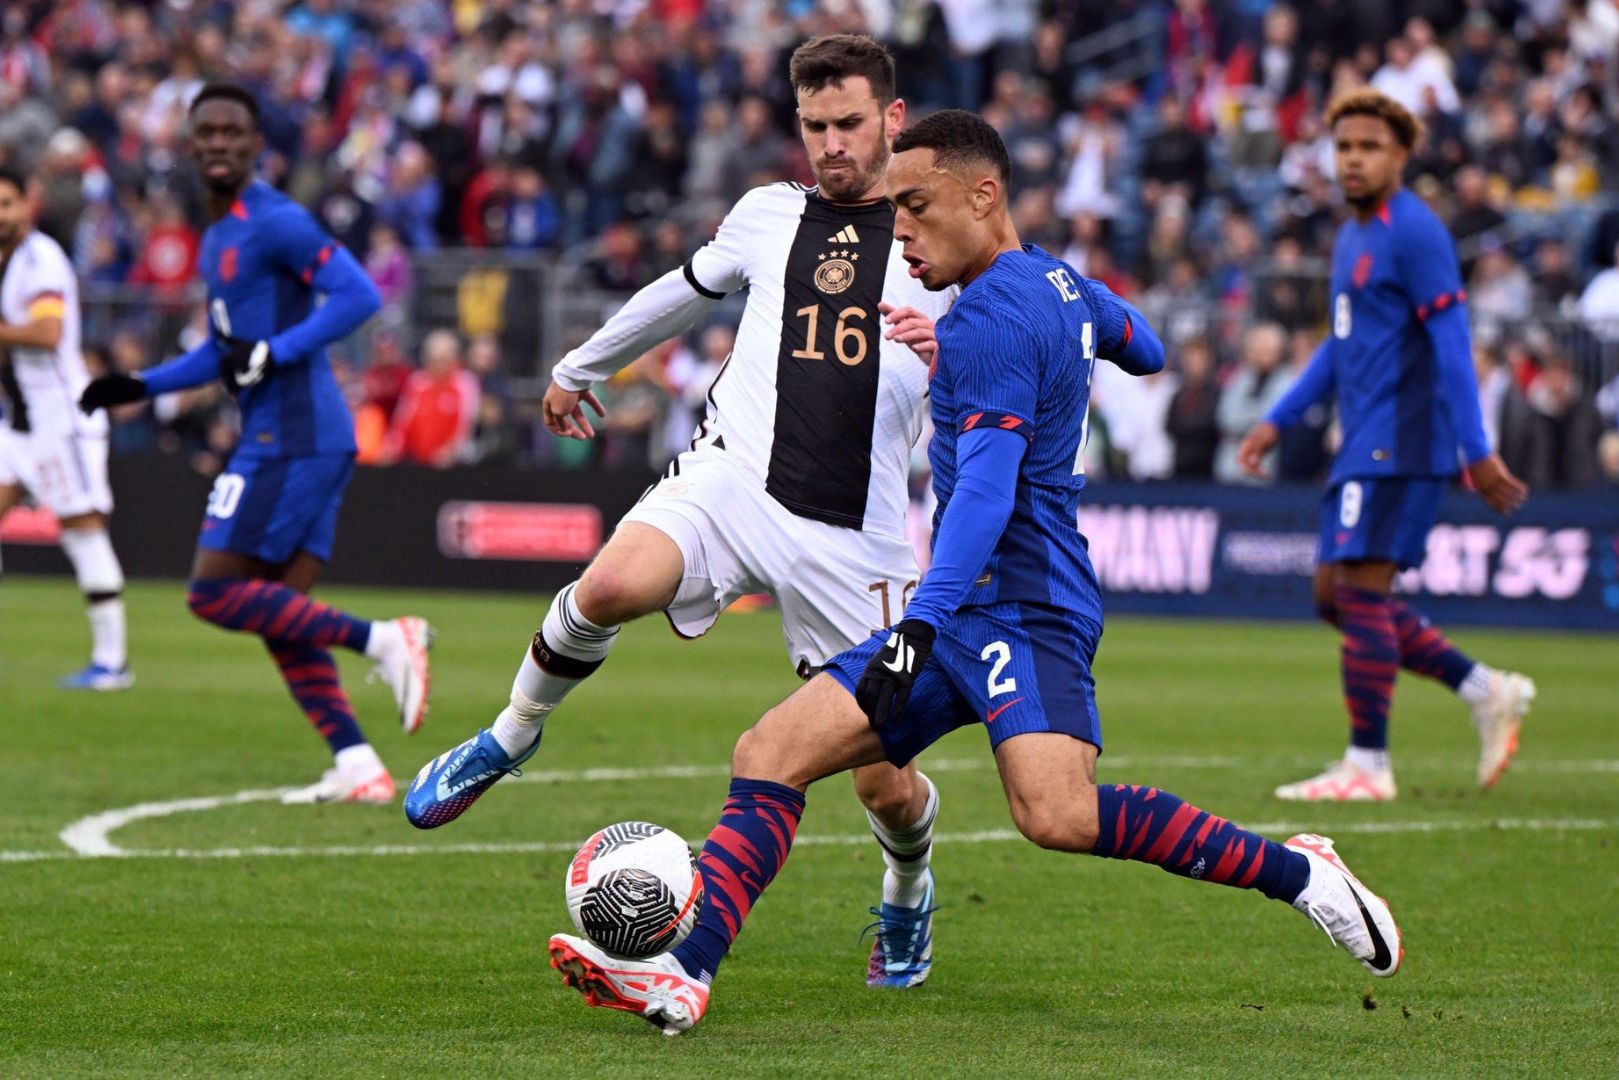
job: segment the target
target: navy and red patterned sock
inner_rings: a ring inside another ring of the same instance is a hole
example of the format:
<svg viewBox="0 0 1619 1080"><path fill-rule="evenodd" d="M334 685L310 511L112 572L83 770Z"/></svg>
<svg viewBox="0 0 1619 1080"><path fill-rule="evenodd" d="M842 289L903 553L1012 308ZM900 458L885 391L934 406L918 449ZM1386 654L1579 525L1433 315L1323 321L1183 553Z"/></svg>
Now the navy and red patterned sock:
<svg viewBox="0 0 1619 1080"><path fill-rule="evenodd" d="M1458 690L1475 665L1474 661L1452 645L1442 632L1432 626L1427 618L1400 599L1389 598L1388 602L1398 641L1401 666L1413 672L1442 682L1454 690Z"/></svg>
<svg viewBox="0 0 1619 1080"><path fill-rule="evenodd" d="M803 794L794 788L768 781L737 778L733 779L720 819L704 844L698 863L705 891L704 906L690 935L672 953L689 975L706 980L711 979L741 928L752 907L782 867L789 852L806 802Z"/></svg>
<svg viewBox="0 0 1619 1080"><path fill-rule="evenodd" d="M1098 785L1097 794L1100 833L1091 853L1102 857L1149 862L1177 875L1240 888L1253 888L1268 897L1292 903L1309 881L1309 865L1305 856L1278 843L1238 827L1171 794L1156 788L1131 785Z"/></svg>
<svg viewBox="0 0 1619 1080"><path fill-rule="evenodd" d="M305 644L266 642L294 698L335 755L338 751L366 742L346 694L340 685L338 669L330 653L324 649Z"/></svg>
<svg viewBox="0 0 1619 1080"><path fill-rule="evenodd" d="M371 624L308 597L277 582L254 579L196 579L190 583L186 604L197 617L223 628L257 634L272 643L303 644L321 648L339 646L363 653L369 640Z"/></svg>
<svg viewBox="0 0 1619 1080"><path fill-rule="evenodd" d="M1395 680L1401 660L1401 649L1388 596L1379 592L1344 586L1334 588L1334 599L1339 615L1342 638L1341 661L1343 692L1351 723L1351 746L1371 750L1386 750L1388 743L1388 719Z"/></svg>

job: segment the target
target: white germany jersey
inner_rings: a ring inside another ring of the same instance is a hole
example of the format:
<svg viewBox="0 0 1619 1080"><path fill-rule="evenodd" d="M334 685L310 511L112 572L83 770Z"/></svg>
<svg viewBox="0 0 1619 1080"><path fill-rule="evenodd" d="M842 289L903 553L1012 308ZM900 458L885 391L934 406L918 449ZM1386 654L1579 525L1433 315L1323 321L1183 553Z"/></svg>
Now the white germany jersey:
<svg viewBox="0 0 1619 1080"><path fill-rule="evenodd" d="M888 203L836 204L797 184L779 183L752 190L737 203L711 242L693 254L685 272L693 287L710 295L749 289L733 352L709 393L707 416L695 443L720 446L763 482L768 493L796 516L892 536L905 536L909 453L920 433L927 389L927 368L907 346L886 341L878 301L916 308L936 320L946 312L956 291L931 293L910 276L893 236L893 212Z"/></svg>
<svg viewBox="0 0 1619 1080"><path fill-rule="evenodd" d="M957 289L932 294L910 276L893 236L893 212L886 202L839 205L798 184L778 183L751 190L729 212L713 240L694 253L687 265L642 290L592 338L562 359L552 375L564 389L579 390L617 370L650 346L690 327L709 302L746 287L747 299L732 353L709 392L707 412L692 445L720 450L758 480L772 497L796 516L891 537L905 536L909 454L920 432L927 391L927 367L904 345L886 341L878 301L916 308L936 320L946 312Z"/></svg>
<svg viewBox="0 0 1619 1080"><path fill-rule="evenodd" d="M43 317L60 317L63 330L56 349L11 347L9 372L0 367L9 399L13 429L44 435L106 435L107 421L103 410L87 418L76 405L89 379L81 352L79 298L75 273L64 251L56 242L38 231L29 231L7 262L0 284L0 317L15 327Z"/></svg>

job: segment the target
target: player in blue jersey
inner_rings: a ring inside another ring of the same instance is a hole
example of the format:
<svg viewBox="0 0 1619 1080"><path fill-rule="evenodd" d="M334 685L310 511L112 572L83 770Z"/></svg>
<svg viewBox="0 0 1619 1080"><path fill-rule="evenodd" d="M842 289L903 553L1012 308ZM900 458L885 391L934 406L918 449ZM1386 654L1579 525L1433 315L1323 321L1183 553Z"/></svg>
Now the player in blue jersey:
<svg viewBox="0 0 1619 1080"><path fill-rule="evenodd" d="M1336 395L1343 438L1323 501L1314 599L1319 616L1341 631L1342 684L1351 727L1347 754L1320 775L1276 789L1277 798L1308 801L1389 800L1397 794L1388 754L1388 718L1397 670L1402 668L1443 682L1469 703L1482 745L1476 780L1486 790L1498 781L1516 749L1521 722L1536 692L1531 679L1478 663L1459 651L1411 605L1389 594L1396 570L1420 566L1441 499L1464 460L1472 484L1492 509L1508 514L1521 505L1528 491L1491 451L1483 427L1462 286L1454 244L1438 218L1416 196L1400 187L1401 172L1420 135L1420 122L1391 98L1364 88L1335 100L1326 115L1336 149L1340 185L1354 213L1336 235L1331 272L1331 327L1302 376L1238 449L1244 467L1258 476L1282 429L1298 422L1310 407Z"/></svg>
<svg viewBox="0 0 1619 1080"><path fill-rule="evenodd" d="M211 224L204 236L199 260L207 288L210 336L192 351L140 374L108 374L87 386L79 403L86 413L222 379L239 401L243 437L208 499L188 592L188 606L199 618L224 628L261 636L296 700L330 747L336 762L317 783L288 793L288 802L391 802L394 782L359 727L328 648L337 645L370 656L393 691L406 732L417 730L427 709L429 628L421 618L366 621L307 598L333 543L338 510L356 452L353 422L324 350L356 329L380 308L380 296L352 255L335 243L304 208L253 177L253 163L263 148L257 101L239 86L211 85L199 92L190 109L192 153L204 183Z"/></svg>
<svg viewBox="0 0 1619 1080"><path fill-rule="evenodd" d="M1403 952L1389 908L1351 875L1325 838L1301 834L1281 844L1241 829L1158 788L1096 783L1094 766L1102 744L1090 665L1103 628L1099 587L1076 522L1091 377L1099 355L1137 376L1161 369L1164 350L1134 308L1038 248L1020 245L1006 205L1010 158L995 130L974 114L948 109L922 120L898 138L886 184L906 262L927 288L965 287L937 328L938 347L930 394L935 433L929 452L937 498L932 565L900 622L845 653L742 736L735 749L730 795L699 860L707 900L692 934L673 951L643 962L616 960L584 939L562 934L550 939L552 962L591 1005L634 1011L672 1035L695 1024L708 1006L710 981L752 906L779 870L790 848L811 782L856 766L884 760L901 765L957 726L984 724L1019 831L1044 848L1150 862L1179 875L1255 890L1303 910L1379 977L1394 974Z"/></svg>

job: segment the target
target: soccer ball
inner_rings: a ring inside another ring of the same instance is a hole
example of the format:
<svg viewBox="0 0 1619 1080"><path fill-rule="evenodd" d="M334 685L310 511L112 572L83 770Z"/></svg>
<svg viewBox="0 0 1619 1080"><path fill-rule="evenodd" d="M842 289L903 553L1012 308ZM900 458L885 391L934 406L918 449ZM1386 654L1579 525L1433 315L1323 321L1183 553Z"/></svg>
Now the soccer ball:
<svg viewBox="0 0 1619 1080"><path fill-rule="evenodd" d="M685 939L695 924L705 897L695 855L682 837L670 830L647 822L632 821L615 824L598 831L587 840L570 863L565 884L566 903L577 930L609 954L622 959L642 959L668 951Z"/></svg>

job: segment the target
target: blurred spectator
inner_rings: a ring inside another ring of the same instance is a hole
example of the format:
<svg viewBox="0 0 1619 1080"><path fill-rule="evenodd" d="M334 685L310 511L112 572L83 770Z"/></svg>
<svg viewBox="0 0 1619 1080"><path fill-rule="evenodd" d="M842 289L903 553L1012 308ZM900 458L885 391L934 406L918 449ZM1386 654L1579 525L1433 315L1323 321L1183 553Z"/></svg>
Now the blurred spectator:
<svg viewBox="0 0 1619 1080"><path fill-rule="evenodd" d="M397 325L404 321L413 286L413 270L407 253L401 244L397 233L391 224L379 223L372 227L369 238L369 248L364 263L366 271L382 296L383 308L378 317L385 323Z"/></svg>
<svg viewBox="0 0 1619 1080"><path fill-rule="evenodd" d="M667 394L661 375L664 362L674 347L674 342L666 342L624 368L604 385L602 396L608 415L598 423L601 442L601 464L608 468L632 469L655 468L664 460L660 432L666 410Z"/></svg>
<svg viewBox="0 0 1619 1080"><path fill-rule="evenodd" d="M1546 459L1540 426L1525 396L1513 379L1499 348L1492 346L1476 346L1474 352L1475 371L1479 385L1481 412L1490 447L1500 454L1508 469L1533 487L1544 487L1549 479L1545 465Z"/></svg>
<svg viewBox="0 0 1619 1080"><path fill-rule="evenodd" d="M666 427L666 453L672 457L688 448L706 414L708 392L730 355L735 343L735 332L729 325L717 324L702 330L697 349L677 348L671 355L665 370L665 379L672 400Z"/></svg>
<svg viewBox="0 0 1619 1080"><path fill-rule="evenodd" d="M1487 235L1479 250L1467 291L1470 309L1479 319L1501 321L1519 320L1529 316L1534 300L1534 287L1529 275L1515 260L1511 251L1493 236Z"/></svg>
<svg viewBox="0 0 1619 1080"><path fill-rule="evenodd" d="M1566 244L1558 237L1547 237L1536 243L1531 269L1531 278L1535 304L1542 307L1561 309L1565 303L1573 303L1579 294L1578 282L1571 265Z"/></svg>
<svg viewBox="0 0 1619 1080"><path fill-rule="evenodd" d="M1266 415L1292 384L1292 374L1284 367L1286 336L1281 327L1273 323L1260 323L1249 328L1243 335L1239 357L1240 366L1224 388L1217 409L1220 442L1215 459L1214 476L1222 483L1256 484L1264 482L1246 474L1237 463L1236 453L1238 445L1249 429ZM1274 478L1278 454L1273 450L1264 463L1266 475Z"/></svg>
<svg viewBox="0 0 1619 1080"><path fill-rule="evenodd" d="M499 341L493 334L482 334L474 338L468 347L467 369L478 382L479 398L476 420L469 460L479 462L506 461L512 450L512 433L513 397L509 383L504 372Z"/></svg>
<svg viewBox="0 0 1619 1080"><path fill-rule="evenodd" d="M1179 348L1180 383L1169 406L1166 428L1174 443L1174 461L1173 476L1178 479L1212 479L1215 454L1220 438L1217 414L1220 392L1214 373L1214 358L1212 348L1206 339L1196 337Z"/></svg>
<svg viewBox="0 0 1619 1080"><path fill-rule="evenodd" d="M412 249L427 250L438 246L438 228L443 192L440 180L434 173L434 162L420 142L408 141L401 144L393 155L387 181L378 208L379 214Z"/></svg>
<svg viewBox="0 0 1619 1080"><path fill-rule="evenodd" d="M1545 449L1542 458L1548 469L1545 486L1576 488L1591 486L1600 481L1595 452L1601 432L1601 420L1594 403L1566 356L1555 355L1528 392L1529 403L1539 419Z"/></svg>
<svg viewBox="0 0 1619 1080"><path fill-rule="evenodd" d="M1578 304L1578 313L1589 329L1601 339L1608 342L1619 342L1619 247L1614 252L1615 262L1594 276L1580 297Z"/></svg>
<svg viewBox="0 0 1619 1080"><path fill-rule="evenodd" d="M1141 174L1143 181L1143 197L1150 207L1168 195L1178 195L1195 208L1201 203L1206 189L1208 165L1204 140L1186 127L1184 108L1174 96L1166 95L1159 104L1157 111L1157 129L1147 137L1142 148Z"/></svg>
<svg viewBox="0 0 1619 1080"><path fill-rule="evenodd" d="M548 189L543 175L536 167L525 165L517 168L512 175L511 197L509 211L507 246L512 249L533 249L550 247L557 242L561 224L557 204Z"/></svg>
<svg viewBox="0 0 1619 1080"><path fill-rule="evenodd" d="M1278 448L1276 478L1285 483L1317 483L1327 471L1332 455L1328 446L1330 429L1333 417L1333 403L1329 401L1316 403L1306 410L1298 422L1282 432ZM1290 370L1290 382L1297 379L1312 358L1320 337L1310 331L1298 330L1291 335L1288 343Z"/></svg>
<svg viewBox="0 0 1619 1080"><path fill-rule="evenodd" d="M404 460L436 468L447 468L471 454L471 441L479 406L480 392L477 380L461 366L461 342L452 330L435 330L429 333L422 346L422 369L411 374L405 382L397 408L392 417L382 455L385 462Z"/></svg>

